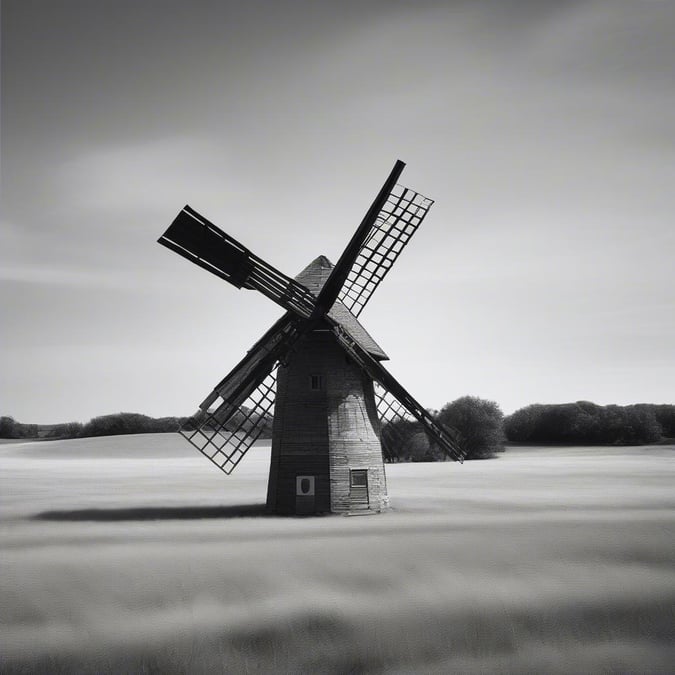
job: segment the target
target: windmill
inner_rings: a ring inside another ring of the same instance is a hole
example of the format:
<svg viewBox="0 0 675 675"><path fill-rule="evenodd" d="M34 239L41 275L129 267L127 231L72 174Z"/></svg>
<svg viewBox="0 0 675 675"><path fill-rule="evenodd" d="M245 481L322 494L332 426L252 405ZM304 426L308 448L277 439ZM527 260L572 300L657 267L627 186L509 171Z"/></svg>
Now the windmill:
<svg viewBox="0 0 675 675"><path fill-rule="evenodd" d="M287 277L186 205L158 242L238 288L259 291L287 311L251 348L243 359L218 383L179 432L226 474L230 474L265 428L274 409L267 505L269 512L288 514L378 512L387 508L388 501L383 454L389 459L395 457L397 441L395 433L402 420L415 420L449 459L463 461L464 454L459 433L438 423L380 363L388 357L358 321L361 312L423 220L433 201L397 183L405 164L398 161L335 266L324 255L315 259L295 278Z"/></svg>

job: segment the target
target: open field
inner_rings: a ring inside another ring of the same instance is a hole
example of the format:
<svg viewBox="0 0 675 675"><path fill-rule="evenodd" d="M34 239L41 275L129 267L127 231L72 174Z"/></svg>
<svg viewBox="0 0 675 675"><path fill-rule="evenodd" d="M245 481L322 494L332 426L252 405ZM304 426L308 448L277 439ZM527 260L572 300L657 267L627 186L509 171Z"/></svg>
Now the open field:
<svg viewBox="0 0 675 675"><path fill-rule="evenodd" d="M262 515L269 447L254 447L231 478L223 475L175 435L146 435L2 445L0 449L0 564L1 667L4 672L271 672L392 673L505 672L675 672L675 447L613 448L514 448L495 461L387 466L392 512L373 517L271 518Z"/></svg>

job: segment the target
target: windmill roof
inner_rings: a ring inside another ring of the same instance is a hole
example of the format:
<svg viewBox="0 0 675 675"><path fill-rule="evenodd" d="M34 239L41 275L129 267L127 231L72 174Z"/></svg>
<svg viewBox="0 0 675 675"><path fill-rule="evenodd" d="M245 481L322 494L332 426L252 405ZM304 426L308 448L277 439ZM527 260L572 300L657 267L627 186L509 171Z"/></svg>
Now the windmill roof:
<svg viewBox="0 0 675 675"><path fill-rule="evenodd" d="M328 313L329 317L341 324L362 347L368 351L371 355L379 360L387 360L388 356L369 334L347 307L337 299ZM334 265L325 256L321 255L314 260L295 277L296 281L303 285L316 296L317 296L330 275Z"/></svg>

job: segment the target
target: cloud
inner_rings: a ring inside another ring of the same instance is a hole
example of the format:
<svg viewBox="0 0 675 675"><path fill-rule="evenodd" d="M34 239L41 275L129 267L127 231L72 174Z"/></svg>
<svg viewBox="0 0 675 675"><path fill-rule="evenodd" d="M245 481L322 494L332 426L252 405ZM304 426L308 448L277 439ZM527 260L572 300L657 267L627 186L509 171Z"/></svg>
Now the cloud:
<svg viewBox="0 0 675 675"><path fill-rule="evenodd" d="M38 228L22 226L14 222L3 221L2 226L0 282L52 286L103 287L113 289L131 288L134 284L132 279L93 263L74 262L66 253L71 253L78 247L66 241L56 233L43 231ZM11 296L13 291L8 291L7 296ZM5 296L5 290L0 296Z"/></svg>
<svg viewBox="0 0 675 675"><path fill-rule="evenodd" d="M119 143L85 147L78 150L78 154L56 168L55 187L63 202L71 208L100 213L120 215L164 211L176 202L176 195L204 202L227 198L228 192L233 194L241 190L228 163L227 152L211 140L186 137L174 137L142 143Z"/></svg>
<svg viewBox="0 0 675 675"><path fill-rule="evenodd" d="M85 286L89 287L93 286L111 288L133 288L136 284L131 280L126 280L118 275L106 274L95 270L71 269L55 266L45 266L26 263L5 265L0 270L0 282L11 282L52 285Z"/></svg>

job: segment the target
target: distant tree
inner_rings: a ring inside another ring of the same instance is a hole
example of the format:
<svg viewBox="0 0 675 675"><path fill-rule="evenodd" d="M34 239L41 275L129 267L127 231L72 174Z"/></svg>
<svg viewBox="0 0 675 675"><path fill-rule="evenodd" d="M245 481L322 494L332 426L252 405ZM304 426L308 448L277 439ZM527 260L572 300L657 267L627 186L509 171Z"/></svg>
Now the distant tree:
<svg viewBox="0 0 675 675"><path fill-rule="evenodd" d="M9 416L2 416L0 419L0 438L10 439L27 438L38 438L38 424L23 424L15 420Z"/></svg>
<svg viewBox="0 0 675 675"><path fill-rule="evenodd" d="M507 439L514 442L526 442L530 441L535 433L540 416L542 406L538 404L531 404L516 411L504 419L504 429Z"/></svg>
<svg viewBox="0 0 675 675"><path fill-rule="evenodd" d="M544 437L554 437L560 442L571 440L571 435L570 431L573 424L575 413L574 407L570 404L565 405L545 406L540 412L540 417L537 424L534 436L534 440Z"/></svg>
<svg viewBox="0 0 675 675"><path fill-rule="evenodd" d="M622 422L620 432L617 437L613 442L628 445L635 444L652 443L661 439L662 435L662 429L656 418L653 409L649 409L636 405L623 407L621 417Z"/></svg>
<svg viewBox="0 0 675 675"><path fill-rule="evenodd" d="M603 408L597 404L587 401L577 401L575 405L575 416L573 422L573 429L571 435L571 440L577 442L594 442L601 433ZM589 439L588 441L583 439Z"/></svg>
<svg viewBox="0 0 675 675"><path fill-rule="evenodd" d="M429 442L421 424L415 420L398 419L385 423L382 428L381 437L385 461L394 462L436 461L441 458Z"/></svg>
<svg viewBox="0 0 675 675"><path fill-rule="evenodd" d="M437 415L437 420L443 424L453 427L459 431L463 438L467 452L467 459L483 459L493 457L504 449L503 413L496 402L491 401L471 396L465 396L445 405Z"/></svg>
<svg viewBox="0 0 675 675"><path fill-rule="evenodd" d="M15 421L11 416L2 416L0 419L0 438L9 439L20 438L20 424Z"/></svg>
<svg viewBox="0 0 675 675"><path fill-rule="evenodd" d="M117 435L132 434L155 433L176 432L188 418L184 417L172 417L154 418L138 413L127 413L123 412L93 418L83 426L79 435L83 437Z"/></svg>
<svg viewBox="0 0 675 675"><path fill-rule="evenodd" d="M638 404L634 407L641 409L650 410L654 413L654 416L661 429L662 437L669 439L675 439L675 405L669 404Z"/></svg>
<svg viewBox="0 0 675 675"><path fill-rule="evenodd" d="M153 429L153 433L164 433L175 432L179 429L186 418L184 417L169 417L155 418L148 426Z"/></svg>
<svg viewBox="0 0 675 675"><path fill-rule="evenodd" d="M36 424L21 424L21 438L38 438L39 434L39 426Z"/></svg>
<svg viewBox="0 0 675 675"><path fill-rule="evenodd" d="M225 428L230 431L242 430L246 432L252 431L254 433L260 432L260 437L264 439L272 437L273 416L267 413L262 415L258 412L243 406L225 423Z"/></svg>
<svg viewBox="0 0 675 675"><path fill-rule="evenodd" d="M92 418L89 422L84 425L81 433L82 437L119 435L145 433L150 433L154 431L153 424L154 420L147 416L136 413L116 413Z"/></svg>
<svg viewBox="0 0 675 675"><path fill-rule="evenodd" d="M84 426L78 422L70 422L68 423L58 424L53 427L46 436L48 438L75 438L81 435Z"/></svg>
<svg viewBox="0 0 675 675"><path fill-rule="evenodd" d="M504 427L508 440L515 442L546 443L605 444L631 444L652 443L660 439L663 434L662 426L657 418L657 410L662 407L645 404L630 406L607 405L603 407L587 401L579 401L575 403L549 405L539 404L531 405L516 411L505 419ZM668 410L662 410L664 419L668 420Z"/></svg>

